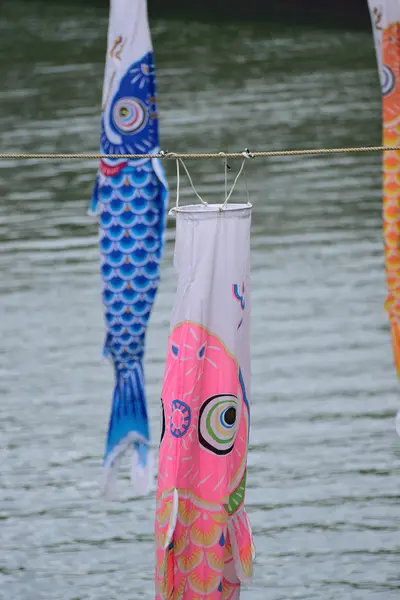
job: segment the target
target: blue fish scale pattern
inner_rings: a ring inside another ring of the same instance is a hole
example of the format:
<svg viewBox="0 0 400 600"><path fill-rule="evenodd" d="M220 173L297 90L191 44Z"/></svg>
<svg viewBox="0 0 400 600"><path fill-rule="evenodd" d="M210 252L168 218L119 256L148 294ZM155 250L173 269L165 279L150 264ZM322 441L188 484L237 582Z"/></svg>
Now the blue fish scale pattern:
<svg viewBox="0 0 400 600"><path fill-rule="evenodd" d="M104 350L106 355L112 357L118 376L128 377L137 366L137 362L143 358L146 330L159 283L159 265L161 260L164 222L163 212L160 208L160 183L149 160L137 167L126 167L117 175L108 177L109 183L105 182L99 189L99 198L101 205L99 218L100 232L101 266L107 335Z"/></svg>

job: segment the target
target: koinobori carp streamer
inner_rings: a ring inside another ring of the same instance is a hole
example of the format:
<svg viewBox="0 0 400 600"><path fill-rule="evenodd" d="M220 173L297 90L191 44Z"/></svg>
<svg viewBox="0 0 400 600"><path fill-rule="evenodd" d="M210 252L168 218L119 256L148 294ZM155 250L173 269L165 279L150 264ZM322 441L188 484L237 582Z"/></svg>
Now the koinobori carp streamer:
<svg viewBox="0 0 400 600"><path fill-rule="evenodd" d="M368 0L372 24L382 93L383 123L383 145L388 146L400 146L400 0ZM385 305L388 312L391 328L394 357L397 373L400 379L400 151L396 150L384 151L383 162L383 214L385 261L387 285L387 297ZM400 436L400 413L398 413L397 422L397 430Z"/></svg>
<svg viewBox="0 0 400 600"><path fill-rule="evenodd" d="M143 367L146 330L159 284L159 267L163 249L166 211L168 199L167 186L162 165L158 158L129 160L114 158L101 160L91 203L91 212L98 214L100 233L101 269L107 334L104 346L104 354L112 359L115 369L115 386L104 459L105 475L104 491L108 491L115 477L119 457L126 448L132 448L132 485L136 495L147 493L151 486L152 470L149 447L150 440ZM101 122L101 152L106 155L159 153L159 140L155 72L152 44L148 21L146 0L111 0Z"/></svg>
<svg viewBox="0 0 400 600"><path fill-rule="evenodd" d="M156 599L217 600L239 598L241 584L251 581L254 550L250 524L244 507L247 471L247 457L250 423L250 238L251 206L247 204L232 204L223 208L213 205L187 206L177 210L175 264L178 274L178 283L169 338L162 396L163 425L160 448L156 516Z"/></svg>

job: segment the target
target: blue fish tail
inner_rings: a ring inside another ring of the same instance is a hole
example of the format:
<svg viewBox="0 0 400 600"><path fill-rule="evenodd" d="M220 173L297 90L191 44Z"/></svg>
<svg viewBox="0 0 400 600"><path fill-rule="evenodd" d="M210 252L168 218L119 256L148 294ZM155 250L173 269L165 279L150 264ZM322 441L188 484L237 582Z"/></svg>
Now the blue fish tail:
<svg viewBox="0 0 400 600"><path fill-rule="evenodd" d="M152 476L152 464L149 445L150 441L148 418L144 386L144 376L142 360L136 360L129 372L116 370L116 377L104 459L104 474L103 493L108 496L112 492L116 479L120 456L131 447L132 451L132 461L131 476L133 492L137 496L145 495L151 490Z"/></svg>

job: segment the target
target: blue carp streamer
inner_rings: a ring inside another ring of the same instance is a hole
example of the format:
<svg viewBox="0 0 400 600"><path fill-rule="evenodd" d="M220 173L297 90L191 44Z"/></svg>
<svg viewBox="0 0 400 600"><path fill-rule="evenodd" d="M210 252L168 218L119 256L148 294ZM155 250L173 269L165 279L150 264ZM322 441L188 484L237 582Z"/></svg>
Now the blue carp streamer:
<svg viewBox="0 0 400 600"><path fill-rule="evenodd" d="M163 169L158 159L127 160L123 159L103 159L100 165L91 201L90 212L98 215L100 234L101 270L107 334L104 346L104 355L112 359L115 372L115 386L104 459L105 475L103 491L107 493L116 475L118 459L127 448L132 448L132 484L135 495L147 494L151 486L152 470L149 446L150 438L143 367L146 331L158 288L160 264L163 251L168 192ZM101 152L105 154L129 154L159 152L154 64L152 52L148 52L138 61L132 63L113 91L116 77L111 78L101 122Z"/></svg>

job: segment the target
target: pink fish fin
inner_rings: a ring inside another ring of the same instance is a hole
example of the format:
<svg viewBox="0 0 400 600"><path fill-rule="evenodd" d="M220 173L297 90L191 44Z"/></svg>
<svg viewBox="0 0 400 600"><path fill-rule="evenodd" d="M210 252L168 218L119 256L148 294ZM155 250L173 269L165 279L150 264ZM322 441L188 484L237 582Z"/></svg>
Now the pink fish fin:
<svg viewBox="0 0 400 600"><path fill-rule="evenodd" d="M238 600L240 597L240 591L241 583L237 575L234 563L232 548L229 531L228 528L225 549L225 553L222 589L222 600Z"/></svg>
<svg viewBox="0 0 400 600"><path fill-rule="evenodd" d="M173 538L178 515L179 499L178 490L174 488L164 491L157 499L155 528L156 548L156 591L157 597L161 600L172 600L174 597L174 542Z"/></svg>
<svg viewBox="0 0 400 600"><path fill-rule="evenodd" d="M255 551L250 523L244 507L230 518L228 525L229 534L232 550L233 560L237 576L241 583L251 583L253 572L253 564L255 556Z"/></svg>

